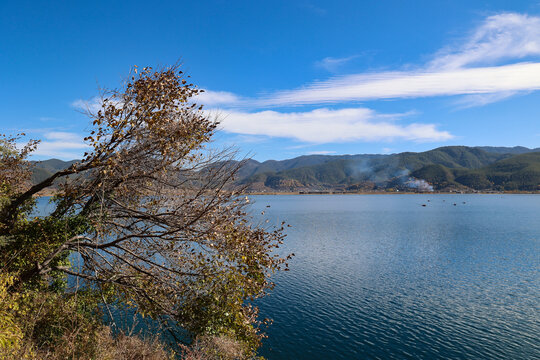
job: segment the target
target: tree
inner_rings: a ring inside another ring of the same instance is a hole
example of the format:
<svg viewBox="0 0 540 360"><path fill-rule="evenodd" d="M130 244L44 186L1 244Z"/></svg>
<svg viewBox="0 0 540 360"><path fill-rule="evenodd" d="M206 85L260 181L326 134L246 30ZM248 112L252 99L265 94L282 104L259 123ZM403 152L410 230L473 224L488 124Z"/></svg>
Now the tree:
<svg viewBox="0 0 540 360"><path fill-rule="evenodd" d="M25 160L29 153L35 150L38 143L37 141L31 141L19 150L16 146L16 141L25 134L20 134L13 136L0 135L0 208L3 209L17 193L22 191L29 183L30 177L29 164Z"/></svg>
<svg viewBox="0 0 540 360"><path fill-rule="evenodd" d="M59 287L58 283L68 275L78 278L86 289L102 294L104 300L134 307L140 314L178 325L193 335L227 335L245 345L245 354L253 354L262 336L257 328L256 308L245 302L263 295L272 285L268 277L285 263L273 250L283 241L283 229L268 229L252 223L245 209L248 202L233 185L234 175L242 163L229 161L231 153L208 150L208 144L218 125L217 121L207 116L192 100L201 91L189 83L177 66L156 70L145 68L139 72L135 67L122 89L101 91L101 107L87 111L94 128L86 139L90 148L81 161L35 185L7 191L0 210L0 235L4 239L0 257L0 267L16 273L18 279L13 286ZM28 218L34 195L51 186L58 186L58 192L54 199L56 207L52 214L41 218ZM17 154L19 165L28 164L22 160L35 143L30 143L25 152ZM9 176L2 166L2 177ZM75 265L68 259L78 259Z"/></svg>

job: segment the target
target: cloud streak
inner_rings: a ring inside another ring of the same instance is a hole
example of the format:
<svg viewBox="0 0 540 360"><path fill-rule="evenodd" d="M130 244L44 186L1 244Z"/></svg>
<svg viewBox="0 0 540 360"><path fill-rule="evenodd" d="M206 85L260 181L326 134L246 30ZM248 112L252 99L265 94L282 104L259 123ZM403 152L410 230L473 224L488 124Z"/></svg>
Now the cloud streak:
<svg viewBox="0 0 540 360"><path fill-rule="evenodd" d="M199 93L196 98L193 98L194 102L202 104L206 106L214 106L218 105L225 106L231 106L239 103L242 101L240 97L233 93L225 91L214 91L205 89L204 92Z"/></svg>
<svg viewBox="0 0 540 360"><path fill-rule="evenodd" d="M36 151L32 153L32 155L50 158L57 158L65 160L71 160L81 158L83 154L90 147L84 143L83 137L75 133L55 131L51 131L43 134L44 139L38 145Z"/></svg>
<svg viewBox="0 0 540 360"><path fill-rule="evenodd" d="M321 60L316 62L315 65L317 67L322 68L330 72L335 72L341 67L351 61L359 57L359 55L354 55L346 57L340 58L327 57Z"/></svg>
<svg viewBox="0 0 540 360"><path fill-rule="evenodd" d="M466 108L482 106L492 103L498 102L510 98L520 93L516 91L509 91L505 92L494 93L482 94L478 94L463 96L454 103L461 109Z"/></svg>
<svg viewBox="0 0 540 360"><path fill-rule="evenodd" d="M223 91L214 91L205 89L202 93L201 91L197 96L193 97L190 101L210 107L215 106L221 106L226 107L238 105L243 101L241 97L231 92ZM95 113L103 108L103 99L97 96L91 98L88 100L79 99L72 102L71 106L79 110L88 111ZM115 103L115 105L121 105L120 101L115 101L114 97L108 100Z"/></svg>
<svg viewBox="0 0 540 360"><path fill-rule="evenodd" d="M71 105L72 107L81 111L89 111L93 113L97 113L97 111L101 110L103 106L103 102L101 98L97 96L87 100L79 99L72 102Z"/></svg>
<svg viewBox="0 0 540 360"><path fill-rule="evenodd" d="M487 17L481 25L475 29L461 45L456 47L447 47L438 52L429 64L429 68L436 69L456 69L474 65L492 64L505 59L522 59L526 57L540 55L540 18L517 13L504 13Z"/></svg>
<svg viewBox="0 0 540 360"><path fill-rule="evenodd" d="M357 141L379 141L408 140L421 142L432 141L444 141L453 137L450 133L438 130L435 125L414 123L407 125L399 125L392 121L402 117L402 114L387 114L381 115L368 108L350 108L335 110L322 108L310 111L285 113L268 110L251 113L232 111L223 114L221 125L223 129L228 132L251 135L263 135L286 138L291 138L299 141L313 143L323 143Z"/></svg>
<svg viewBox="0 0 540 360"><path fill-rule="evenodd" d="M337 152L335 151L327 151L323 150L321 151L312 151L305 153L308 155L329 155L334 154Z"/></svg>
<svg viewBox="0 0 540 360"><path fill-rule="evenodd" d="M482 105L507 97L503 94L540 90L540 62L530 61L540 56L540 17L511 13L504 13L488 17L457 46L448 46L437 52L428 63L408 71L393 71L353 74L333 78L313 83L298 89L279 91L251 102L254 107L272 107L315 104L326 104L373 100L485 94L502 94L489 96L477 97L477 101L470 101L471 107L475 104ZM319 65L324 66L336 66L351 59L340 59L326 58ZM521 63L508 63L509 60L517 60Z"/></svg>
<svg viewBox="0 0 540 360"><path fill-rule="evenodd" d="M414 72L389 72L369 74L350 75L316 83L302 89L279 92L255 102L259 106L281 106L336 103L383 99L409 98L496 93L499 92L540 90L540 63L520 63L505 66L450 70L435 72L420 71Z"/></svg>

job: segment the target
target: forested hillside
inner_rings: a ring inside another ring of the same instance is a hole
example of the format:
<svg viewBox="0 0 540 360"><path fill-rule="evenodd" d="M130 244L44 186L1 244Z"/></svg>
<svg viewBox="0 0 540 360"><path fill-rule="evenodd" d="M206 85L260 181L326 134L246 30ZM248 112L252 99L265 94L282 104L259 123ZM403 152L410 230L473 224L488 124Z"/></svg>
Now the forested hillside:
<svg viewBox="0 0 540 360"><path fill-rule="evenodd" d="M481 147L447 146L420 153L408 152L388 155L372 154L346 155L331 156L327 155L308 155L282 161L272 160L261 162L252 159L246 160L237 175L237 184L247 187L248 191L318 191L333 190L337 191L396 190L418 190L418 183L414 180L424 180L428 184L421 189L448 190L506 190L537 191L540 183L540 148L532 149L521 147ZM41 179L59 169L65 168L73 163L54 159L35 163L33 181Z"/></svg>

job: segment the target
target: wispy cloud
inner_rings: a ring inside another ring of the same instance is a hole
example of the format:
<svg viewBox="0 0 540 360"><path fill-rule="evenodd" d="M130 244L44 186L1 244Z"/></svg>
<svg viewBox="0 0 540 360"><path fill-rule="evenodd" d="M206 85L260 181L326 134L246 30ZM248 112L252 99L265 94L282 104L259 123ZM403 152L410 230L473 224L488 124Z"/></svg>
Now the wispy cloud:
<svg viewBox="0 0 540 360"><path fill-rule="evenodd" d="M485 18L469 35L453 46L447 46L435 53L431 60L425 64L408 66L410 70L402 70L349 74L311 83L297 89L279 91L256 98L242 98L229 92L219 91L201 95L200 102L212 106L254 108L264 108L303 105L343 103L384 99L398 99L443 96L466 96L457 106L482 106L521 93L540 89L540 17L511 13L503 13ZM341 58L328 57L317 62L317 66L333 71L358 56Z"/></svg>
<svg viewBox="0 0 540 360"><path fill-rule="evenodd" d="M233 93L224 91L220 91L204 90L205 91L196 96L198 97L192 99L196 102L202 104L206 106L214 106L218 105L226 107L235 105L241 102L241 98L237 95Z"/></svg>
<svg viewBox="0 0 540 360"><path fill-rule="evenodd" d="M480 94L470 95L464 96L453 103L462 109L465 108L475 107L482 106L492 103L501 101L509 98L515 96L521 92L515 91L507 91L507 92Z"/></svg>
<svg viewBox="0 0 540 360"><path fill-rule="evenodd" d="M390 72L348 75L316 83L301 89L278 92L258 101L258 106L278 106L332 103L384 99L407 98L497 93L502 92L532 90L540 89L540 63L521 63L501 66L439 71Z"/></svg>
<svg viewBox="0 0 540 360"><path fill-rule="evenodd" d="M204 92L200 92L197 96L192 98L191 100L196 103L211 107L215 106L226 107L230 107L238 105L242 103L243 99L239 96L233 93L225 91L220 91L204 90ZM85 111L89 110L93 112L96 112L102 108L103 102L101 98L96 96L88 100L80 99L75 100L71 104L72 107L79 110ZM115 104L121 104L118 100ZM114 99L110 99L110 101L114 101Z"/></svg>
<svg viewBox="0 0 540 360"><path fill-rule="evenodd" d="M307 9L312 12L320 16L323 16L327 14L327 10L321 7L315 5L310 2L305 2L298 5L302 8L303 8Z"/></svg>
<svg viewBox="0 0 540 360"><path fill-rule="evenodd" d="M368 108L350 108L335 110L323 108L310 111L285 113L270 110L251 113L234 111L223 112L221 126L227 132L252 135L263 135L293 139L305 142L316 143L324 143L354 141L360 140L367 141L390 141L398 139L402 139L422 142L439 141L449 140L453 137L450 133L438 130L435 125L414 123L407 125L400 125L393 121L403 116L402 114L387 114L381 115Z"/></svg>
<svg viewBox="0 0 540 360"><path fill-rule="evenodd" d="M321 151L313 151L307 152L307 155L327 155L334 154L337 152L335 151L327 151L323 150Z"/></svg>
<svg viewBox="0 0 540 360"><path fill-rule="evenodd" d="M460 44L446 47L436 53L431 61L412 70L402 71L391 71L351 74L313 83L298 89L279 91L254 101L256 106L267 107L314 104L324 104L383 99L417 98L423 97L505 93L536 90L540 89L540 63L531 61L535 57L540 56L540 17L511 13L504 13L488 17L466 38ZM326 58L321 64L331 66L340 64L341 59ZM520 63L508 63L509 60L523 61ZM478 105L487 104L479 100ZM496 95L489 99L497 99Z"/></svg>
<svg viewBox="0 0 540 360"><path fill-rule="evenodd" d="M523 14L511 13L503 13L487 17L459 46L448 46L437 52L434 58L428 65L431 69L456 69L468 66L493 64L506 59L522 59L529 56L540 55L540 18Z"/></svg>
<svg viewBox="0 0 540 360"><path fill-rule="evenodd" d="M103 104L102 100L101 98L96 96L88 100L78 99L72 102L71 105L74 108L83 111L87 111L96 112L102 108Z"/></svg>
<svg viewBox="0 0 540 360"><path fill-rule="evenodd" d="M339 58L327 57L323 59L316 62L315 65L317 67L322 68L330 72L335 72L341 67L353 60L359 57L359 55L353 55L351 56Z"/></svg>
<svg viewBox="0 0 540 360"><path fill-rule="evenodd" d="M39 120L43 122L47 122L56 121L59 120L53 117L40 117Z"/></svg>
<svg viewBox="0 0 540 360"><path fill-rule="evenodd" d="M57 158L65 160L69 160L81 158L84 152L89 148L87 144L84 143L83 137L75 133L56 131L52 131L43 133L43 139L39 144L36 151L31 154L51 158Z"/></svg>

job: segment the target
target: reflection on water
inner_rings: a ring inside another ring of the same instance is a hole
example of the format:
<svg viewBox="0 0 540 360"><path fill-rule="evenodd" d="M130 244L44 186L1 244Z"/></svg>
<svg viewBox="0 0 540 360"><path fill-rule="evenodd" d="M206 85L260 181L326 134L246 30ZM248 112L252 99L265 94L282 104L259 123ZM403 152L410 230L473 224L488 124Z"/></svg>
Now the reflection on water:
<svg viewBox="0 0 540 360"><path fill-rule="evenodd" d="M274 319L262 352L268 359L399 359L410 358L539 359L540 353L540 195L402 195L284 196L255 196L254 214L265 209L267 218L276 223L285 220L291 225L283 252L297 254L290 262L291 271L278 274L274 279L277 285L271 296L259 301L262 316Z"/></svg>

